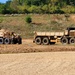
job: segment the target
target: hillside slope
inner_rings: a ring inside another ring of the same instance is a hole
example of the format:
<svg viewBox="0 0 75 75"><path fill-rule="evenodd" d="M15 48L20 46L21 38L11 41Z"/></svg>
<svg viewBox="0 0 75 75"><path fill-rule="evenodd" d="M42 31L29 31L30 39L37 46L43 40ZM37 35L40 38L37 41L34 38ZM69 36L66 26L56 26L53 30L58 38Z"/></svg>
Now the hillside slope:
<svg viewBox="0 0 75 75"><path fill-rule="evenodd" d="M67 14L69 15L63 14L64 15L56 14L52 15L54 14L50 15L52 14L29 14L32 18L32 23L31 24L27 24L25 21L25 17L28 15L18 14L14 14L12 15L0 15L0 29L3 28L13 31L14 31L22 35L23 38L33 38L33 34L34 36L33 32L36 31L62 31L68 27L71 26L75 26L75 15L73 14Z"/></svg>

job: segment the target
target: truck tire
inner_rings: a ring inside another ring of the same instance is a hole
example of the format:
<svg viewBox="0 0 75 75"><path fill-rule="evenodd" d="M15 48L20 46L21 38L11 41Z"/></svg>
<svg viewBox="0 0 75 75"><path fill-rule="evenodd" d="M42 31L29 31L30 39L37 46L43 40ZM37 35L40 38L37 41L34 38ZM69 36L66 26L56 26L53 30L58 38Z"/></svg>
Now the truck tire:
<svg viewBox="0 0 75 75"><path fill-rule="evenodd" d="M47 37L43 38L43 42L42 40L43 44L44 45L48 45L49 43L49 39Z"/></svg>
<svg viewBox="0 0 75 75"><path fill-rule="evenodd" d="M75 44L75 38L71 38L69 41L70 44Z"/></svg>
<svg viewBox="0 0 75 75"><path fill-rule="evenodd" d="M68 39L65 37L61 39L61 43L64 44L68 44Z"/></svg>
<svg viewBox="0 0 75 75"><path fill-rule="evenodd" d="M15 39L11 38L11 44L14 44L14 40Z"/></svg>
<svg viewBox="0 0 75 75"><path fill-rule="evenodd" d="M3 38L0 38L0 44L3 44Z"/></svg>
<svg viewBox="0 0 75 75"><path fill-rule="evenodd" d="M5 38L4 40L4 44L10 44L10 39L9 38Z"/></svg>
<svg viewBox="0 0 75 75"><path fill-rule="evenodd" d="M41 45L42 41L41 42L41 37L37 37L35 40L35 42L37 45Z"/></svg>
<svg viewBox="0 0 75 75"><path fill-rule="evenodd" d="M22 44L22 38L18 38L18 44Z"/></svg>
<svg viewBox="0 0 75 75"><path fill-rule="evenodd" d="M17 44L18 43L18 39L17 38L13 38L13 44Z"/></svg>
<svg viewBox="0 0 75 75"><path fill-rule="evenodd" d="M16 38L12 38L11 40L11 44L17 44L18 43L18 39Z"/></svg>

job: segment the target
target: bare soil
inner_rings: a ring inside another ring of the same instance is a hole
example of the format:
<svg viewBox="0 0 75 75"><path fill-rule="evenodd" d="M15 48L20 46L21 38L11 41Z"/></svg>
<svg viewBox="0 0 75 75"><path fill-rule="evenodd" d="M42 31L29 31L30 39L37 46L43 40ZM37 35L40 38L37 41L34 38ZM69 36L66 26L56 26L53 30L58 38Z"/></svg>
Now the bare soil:
<svg viewBox="0 0 75 75"><path fill-rule="evenodd" d="M75 75L75 51L74 53L75 49L75 46L73 45L64 45L60 44L52 45L37 45L32 42L32 39L25 39L24 38L23 43L22 45L15 44L17 45L0 45L0 53L3 53L1 54L0 55L0 75ZM31 53L32 52L34 53ZM10 54L7 54L8 53Z"/></svg>
<svg viewBox="0 0 75 75"><path fill-rule="evenodd" d="M12 53L25 53L38 52L53 52L66 51L75 51L75 45L64 45L60 44L50 45L36 45L35 42L34 44L32 39L24 39L23 42L23 44L19 45L18 44L12 45L0 45L0 52L1 54Z"/></svg>
<svg viewBox="0 0 75 75"><path fill-rule="evenodd" d="M30 53L14 54L0 54L0 75L75 75L75 52L46 52L46 53L44 52L42 53Z"/></svg>

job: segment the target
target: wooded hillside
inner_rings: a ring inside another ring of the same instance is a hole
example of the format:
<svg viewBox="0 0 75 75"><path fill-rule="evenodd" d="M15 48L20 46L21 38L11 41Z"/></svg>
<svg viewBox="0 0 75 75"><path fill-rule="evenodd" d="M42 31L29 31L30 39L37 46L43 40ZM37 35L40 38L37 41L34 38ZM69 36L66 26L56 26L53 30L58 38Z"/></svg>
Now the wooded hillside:
<svg viewBox="0 0 75 75"><path fill-rule="evenodd" d="M0 3L0 14L11 14L14 13L12 14L18 13L16 14L22 13L20 14L29 13L48 13L53 14L57 13L61 14L68 13L75 13L75 0L9 0L4 4Z"/></svg>

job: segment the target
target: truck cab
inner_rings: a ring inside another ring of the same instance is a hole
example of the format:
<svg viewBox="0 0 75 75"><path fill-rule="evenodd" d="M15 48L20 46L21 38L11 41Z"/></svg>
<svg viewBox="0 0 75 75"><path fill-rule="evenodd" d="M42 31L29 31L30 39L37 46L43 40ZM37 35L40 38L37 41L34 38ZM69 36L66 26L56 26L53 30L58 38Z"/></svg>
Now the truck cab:
<svg viewBox="0 0 75 75"><path fill-rule="evenodd" d="M67 31L67 35L62 36L61 41L62 44L75 44L75 27L69 27L65 30Z"/></svg>
<svg viewBox="0 0 75 75"><path fill-rule="evenodd" d="M75 37L75 27L69 27L67 28L68 32L68 36L71 37Z"/></svg>

